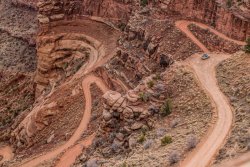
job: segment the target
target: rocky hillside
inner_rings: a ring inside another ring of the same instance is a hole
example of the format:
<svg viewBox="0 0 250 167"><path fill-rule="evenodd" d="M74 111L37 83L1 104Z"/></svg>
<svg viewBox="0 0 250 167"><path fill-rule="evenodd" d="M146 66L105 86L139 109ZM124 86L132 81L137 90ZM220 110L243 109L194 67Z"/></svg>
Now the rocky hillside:
<svg viewBox="0 0 250 167"><path fill-rule="evenodd" d="M235 124L233 128L232 133L227 142L225 146L221 149L216 162L218 163L224 160L228 157L231 158L247 152L250 150L250 133L249 129L250 123L250 78L249 74L250 66L249 64L250 60L249 54L237 53L234 57L223 62L217 67L217 76L219 83L220 87L225 93L228 97L232 105L235 109Z"/></svg>
<svg viewBox="0 0 250 167"><path fill-rule="evenodd" d="M34 94L33 75L36 69L36 35L38 27L36 17L36 12L32 9L22 6L14 5L11 1L5 0L1 0L0 3L0 73L0 114L0 127L1 131L0 136L0 145L2 142L9 141L11 134L11 126L16 123L17 124L29 113L35 100Z"/></svg>
<svg viewBox="0 0 250 167"><path fill-rule="evenodd" d="M0 151L3 145L14 153L14 157L6 152L0 153L0 165L7 166L63 166L84 166L88 167L105 166L165 166L177 165L182 160L195 148L199 141L204 140L214 126L217 118L216 109L198 76L192 63L192 56L202 55L202 48L199 43L212 52L219 52L224 61L225 53L233 54L241 50L244 43L239 41L237 46L234 40L228 41L223 34L242 41L250 36L249 5L248 1L184 0L162 0L37 0L0 0ZM235 55L218 66L217 77L221 88L231 101L233 107L237 108L235 125L226 145L220 152L215 163L249 150L248 121L248 54ZM184 31L176 23L182 20L193 20L197 22L201 22L211 27L205 29L190 23ZM211 63L216 62L211 52L209 61L203 61L198 57L196 66L200 66L207 62ZM202 70L205 77L214 77L208 74ZM217 35L214 30L219 30Z"/></svg>
<svg viewBox="0 0 250 167"><path fill-rule="evenodd" d="M143 164L147 166L156 166L169 165L173 163L172 156L176 156L178 161L184 158L185 153L193 149L208 127L206 124L212 120L212 107L208 98L199 87L196 80L190 70L182 66L175 66L160 75L153 75L142 80L139 85L123 94L115 91L110 91L103 95L99 103L103 105L102 115L98 114L93 117L94 121L90 126L94 128L90 132L96 132L96 137L91 147L84 151L77 162L78 166L93 164L107 166L140 166ZM93 124L99 124L95 128ZM97 113L94 109L94 113Z"/></svg>

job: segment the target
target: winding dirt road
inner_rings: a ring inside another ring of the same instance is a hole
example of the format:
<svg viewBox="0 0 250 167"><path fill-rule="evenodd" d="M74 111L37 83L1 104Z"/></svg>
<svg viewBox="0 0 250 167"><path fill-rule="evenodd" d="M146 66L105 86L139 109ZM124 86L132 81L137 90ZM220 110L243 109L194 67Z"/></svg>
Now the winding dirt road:
<svg viewBox="0 0 250 167"><path fill-rule="evenodd" d="M217 84L216 77L216 65L222 61L230 57L229 55L223 54L210 54L211 58L205 61L201 60L200 55L197 54L192 56L188 59L188 63L192 68L202 86L213 102L215 109L216 117L216 122L209 131L206 136L192 153L188 155L188 156L181 164L181 166L188 167L203 167L208 166L221 147L224 143L230 131L232 125L233 117L233 113L230 107L230 105L223 93L220 90Z"/></svg>
<svg viewBox="0 0 250 167"><path fill-rule="evenodd" d="M200 55L196 54L190 57L187 61L188 65L192 67L201 85L210 97L215 107L216 118L217 118L216 122L211 128L204 139L202 141L193 152L188 155L181 164L181 166L186 167L205 167L209 165L219 150L224 144L226 139L230 132L233 121L233 113L230 106L229 102L225 96L220 90L217 84L216 75L216 65L222 61L230 57L230 55L225 54L210 54L211 58L205 61L201 60ZM243 42L230 39L223 34L213 29L206 25L199 23L187 21L176 21L176 27L178 28L198 46L206 53L210 52L192 33L188 28L188 25L195 24L203 28L209 29L209 30L225 40L229 40L236 43L240 45L246 44Z"/></svg>
<svg viewBox="0 0 250 167"><path fill-rule="evenodd" d="M38 155L24 160L20 163L14 164L14 166L27 167L34 167L40 164L56 158L63 153L65 153L59 161L57 165L62 166L59 164L64 164L64 166L70 166L81 152L84 147L88 147L92 142L94 135L90 137L83 141L78 141L83 133L87 128L91 116L92 102L90 90L90 85L94 83L105 93L109 89L101 79L90 74L93 70L100 66L104 64L111 58L115 55L116 51L116 46L115 44L116 40L112 39L107 47L105 42L103 43L89 36L85 35L92 45L89 44L88 46L91 50L91 55L89 60L72 78L69 82L76 79L83 77L81 76L86 76L82 81L82 87L86 102L83 117L78 127L70 139L64 144L58 147L51 151L47 152L42 155ZM3 161L8 161L10 156L13 152L4 150L0 152L4 157ZM10 149L10 147L7 148Z"/></svg>
<svg viewBox="0 0 250 167"><path fill-rule="evenodd" d="M85 98L85 102L86 101L84 114L79 126L70 139L63 145L54 150L25 163L20 166L23 167L33 167L38 165L43 162L47 161L58 156L58 155L72 146L76 143L76 141L80 139L82 134L86 130L91 117L92 103L92 101L90 89L91 84L95 83L104 93L109 90L108 89L108 88L100 78L96 77L93 75L88 75L82 82L82 86ZM81 142L77 145L77 151L70 149L69 148L69 153L76 152L73 154L64 161L62 162L67 162L65 161L71 162L75 160L77 156L73 156L75 155L80 151L81 154L81 148L86 147L91 144L93 137L91 137L85 141Z"/></svg>
<svg viewBox="0 0 250 167"><path fill-rule="evenodd" d="M92 99L90 89L91 84L95 83L101 90L104 93L108 91L109 90L107 86L105 84L100 78L96 77L93 75L89 75L83 80L82 85L83 90L86 102L85 107L84 115L82 120L81 123L83 123L83 126L80 125L78 129L80 129L80 131L78 133L78 138L75 138L73 135L71 138L72 140L77 141L85 130L86 130L91 117L92 103ZM91 137L81 142L70 149L64 154L60 160L56 165L58 167L68 167L73 164L78 156L82 153L82 149L87 146L91 145L92 142L94 138L94 135L91 136Z"/></svg>
<svg viewBox="0 0 250 167"><path fill-rule="evenodd" d="M216 106L217 120L215 124L214 124L208 134L205 138L197 147L193 152L189 154L186 158L181 164L181 166L190 167L203 167L208 166L213 158L224 143L226 138L230 131L233 119L233 115L229 104L226 98L223 94L219 89L216 79L215 74L215 66L220 62L228 58L230 55L220 54L211 54L211 58L206 61L202 61L199 55L195 54L188 59L187 62L193 69L198 79L210 97L214 102L215 108ZM108 91L108 87L103 82L100 78L98 78L93 75L87 75L82 82L82 87L86 102L84 114L83 118L79 126L70 139L63 145L59 147L54 150L43 155L33 159L22 163L21 167L33 167L38 165L41 163L57 157L60 154L66 150L65 154L64 154L56 165L56 166L65 167L70 166L81 153L82 149L89 146L94 138L94 134L85 140L80 142L75 145L76 141L80 139L82 134L87 128L91 116L92 102L90 89L90 85L94 83L104 92ZM209 52L209 50L189 31L188 26L189 24L193 23L203 28L207 28L214 33L224 39L232 41L240 45L244 45L244 42L238 41L233 40L203 24L186 21L177 21L176 26L183 32L197 45L205 52ZM8 153L4 156L4 160L8 160ZM97 60L90 62L92 67L94 62L98 61ZM102 64L106 60L102 60L98 63ZM7 153L8 151L4 151Z"/></svg>
<svg viewBox="0 0 250 167"><path fill-rule="evenodd" d="M177 20L175 24L178 29L179 29L184 33L185 33L187 37L188 37L201 49L205 52L207 53L210 52L203 43L200 42L193 34L189 29L188 26L192 24L194 24L200 27L200 28L207 29L211 32L223 39L230 41L242 46L246 44L245 42L240 41L232 39L221 33L216 30L215 30L209 26L204 24L192 21L182 20L178 21Z"/></svg>

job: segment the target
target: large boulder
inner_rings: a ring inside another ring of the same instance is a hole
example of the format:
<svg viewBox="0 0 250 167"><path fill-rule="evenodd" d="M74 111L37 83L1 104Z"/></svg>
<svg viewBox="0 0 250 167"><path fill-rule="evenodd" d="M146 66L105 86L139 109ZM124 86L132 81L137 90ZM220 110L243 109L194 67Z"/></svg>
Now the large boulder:
<svg viewBox="0 0 250 167"><path fill-rule="evenodd" d="M109 91L107 92L103 95L104 103L110 106L113 106L117 101L117 100L121 98L121 94L118 92L113 91Z"/></svg>

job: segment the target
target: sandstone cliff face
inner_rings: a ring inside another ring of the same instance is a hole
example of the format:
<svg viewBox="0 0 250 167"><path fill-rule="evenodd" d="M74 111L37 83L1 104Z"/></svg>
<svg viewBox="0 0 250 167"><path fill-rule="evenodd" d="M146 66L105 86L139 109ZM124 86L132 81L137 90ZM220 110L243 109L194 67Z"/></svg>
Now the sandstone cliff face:
<svg viewBox="0 0 250 167"><path fill-rule="evenodd" d="M207 1L203 0L174 0L170 2L170 9L180 13L188 17L198 19L207 23L215 27L216 29L230 37L240 40L244 40L248 37L250 36L250 16L246 14L239 13L239 11L230 10L215 0L211 0Z"/></svg>
<svg viewBox="0 0 250 167"><path fill-rule="evenodd" d="M112 17L115 19L127 19L129 9L126 4L130 3L130 1L100 0L96 1L88 0L40 0L37 4L39 15L38 13L38 18L40 25L40 34L37 39L37 55L38 59L36 77L35 76L36 90L36 97L37 97L44 93L48 94L52 89L69 76L78 71L79 68L87 62L87 60L93 58L93 54L97 56L98 53L94 53L99 49L92 45L93 39L87 37L93 35L90 32L88 36L80 35L90 31L88 29L92 23L88 22L86 17L83 15L91 15L105 17ZM97 27L92 30L100 32L106 30L100 29Z"/></svg>
<svg viewBox="0 0 250 167"><path fill-rule="evenodd" d="M128 18L128 14L130 10L129 4L131 0L100 0L96 1L90 0L66 0L68 1L52 0L48 1L44 0L40 0L37 5L39 10L39 14L38 16L40 23L48 23L52 21L68 19L72 19L74 17L81 15L89 15L112 18L117 19L127 20Z"/></svg>
<svg viewBox="0 0 250 167"><path fill-rule="evenodd" d="M64 100L73 98L67 95L59 96L58 97L57 92L62 92L65 87L65 92L70 94L71 90L70 84L78 82L81 77L93 70L100 64L102 59L111 56L115 53L116 44L117 40L120 35L120 32L105 24L100 21L94 21L89 18L80 16L83 12L82 1L75 1L51 0L47 1L43 0L38 2L38 8L39 14L38 18L40 22L40 32L37 38L37 67L34 80L35 84L36 103L33 109L23 121L14 128L11 142L24 147L34 143L33 139L40 135L44 129L53 128L54 124L59 124L52 121L46 121L49 115L54 115L57 119L62 111L58 112L57 104L54 105L55 101L61 97L65 98ZM71 102L64 106L73 106L75 105ZM65 110L65 112L71 112L73 111Z"/></svg>

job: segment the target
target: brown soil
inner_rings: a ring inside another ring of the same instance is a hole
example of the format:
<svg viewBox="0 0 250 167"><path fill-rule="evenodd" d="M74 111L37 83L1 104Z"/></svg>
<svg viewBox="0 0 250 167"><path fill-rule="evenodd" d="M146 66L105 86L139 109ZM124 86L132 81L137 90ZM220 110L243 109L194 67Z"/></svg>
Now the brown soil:
<svg viewBox="0 0 250 167"><path fill-rule="evenodd" d="M217 164L226 159L230 159L242 155L242 154L250 151L250 133L249 129L250 125L250 77L249 73L250 69L250 59L249 54L238 53L231 58L220 63L217 68L217 77L219 85L222 90L228 97L232 105L235 109L235 116L233 128L230 136L225 146L220 150L219 154L216 159L215 164Z"/></svg>

